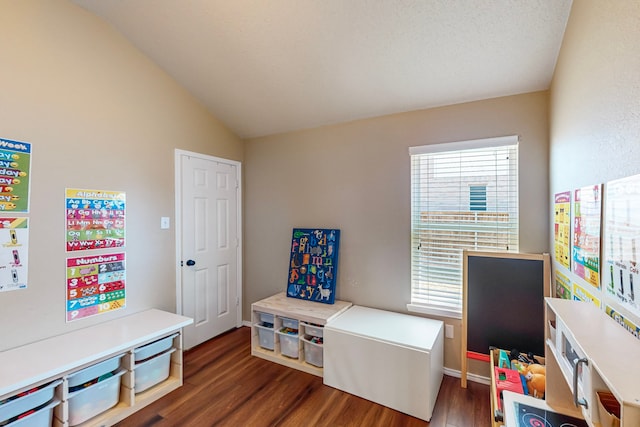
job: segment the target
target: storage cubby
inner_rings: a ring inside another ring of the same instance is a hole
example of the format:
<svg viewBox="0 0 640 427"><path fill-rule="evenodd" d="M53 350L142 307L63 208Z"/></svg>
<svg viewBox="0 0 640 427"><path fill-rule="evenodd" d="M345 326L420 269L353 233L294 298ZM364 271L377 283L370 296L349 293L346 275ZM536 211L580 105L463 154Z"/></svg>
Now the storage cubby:
<svg viewBox="0 0 640 427"><path fill-rule="evenodd" d="M640 376L640 367L636 362L640 357L640 341L597 307L586 302L546 298L546 378L547 384L546 403L557 411L585 419L590 426L599 427L608 425L607 414L600 409L599 394L606 395L612 405L616 403L620 406L620 427L635 427L640 425L640 388L637 383Z"/></svg>
<svg viewBox="0 0 640 427"><path fill-rule="evenodd" d="M0 353L0 367L12 366L12 370L2 369L0 383L0 423L11 418L16 411L33 410L33 414L8 424L12 427L28 427L36 425L52 425L58 427L93 426L97 425L104 426L112 425L138 410L182 385L182 328L190 324L192 319L158 310L149 310L143 312L34 343Z"/></svg>
<svg viewBox="0 0 640 427"><path fill-rule="evenodd" d="M319 376L323 376L323 349L322 344L311 342L312 337L322 337L323 328L326 323L349 308L352 303L336 300L334 304L327 304L286 297L286 293L280 293L252 304L252 355L259 357ZM296 333L286 333L286 329L298 331Z"/></svg>

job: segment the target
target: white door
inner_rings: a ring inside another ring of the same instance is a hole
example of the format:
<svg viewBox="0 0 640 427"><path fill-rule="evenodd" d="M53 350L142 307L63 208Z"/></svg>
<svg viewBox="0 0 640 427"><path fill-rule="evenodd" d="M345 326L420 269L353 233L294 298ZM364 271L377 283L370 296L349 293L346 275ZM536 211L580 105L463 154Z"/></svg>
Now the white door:
<svg viewBox="0 0 640 427"><path fill-rule="evenodd" d="M198 154L176 151L176 176L180 183L177 189L177 226L178 232L177 251L179 265L177 297L178 301L178 310L182 315L193 318L194 323L184 329L184 347L191 348L241 324L241 314L240 299L241 295L240 250L239 163Z"/></svg>

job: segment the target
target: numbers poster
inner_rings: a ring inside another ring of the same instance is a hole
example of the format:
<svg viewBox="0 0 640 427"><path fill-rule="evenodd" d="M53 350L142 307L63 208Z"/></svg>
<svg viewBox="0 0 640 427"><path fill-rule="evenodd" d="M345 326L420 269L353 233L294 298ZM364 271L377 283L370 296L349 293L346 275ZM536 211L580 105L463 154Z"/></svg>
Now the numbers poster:
<svg viewBox="0 0 640 427"><path fill-rule="evenodd" d="M0 248L0 292L9 291L27 288L28 256L28 219L23 217L21 218L9 218L5 217L0 219L0 241L2 245Z"/></svg>
<svg viewBox="0 0 640 427"><path fill-rule="evenodd" d="M123 308L125 307L125 253L120 253L106 254L72 258L67 259L66 277L67 283L67 322Z"/></svg>
<svg viewBox="0 0 640 427"><path fill-rule="evenodd" d="M124 192L98 190L66 189L66 251L101 249L111 249L125 246L125 219L126 205Z"/></svg>
<svg viewBox="0 0 640 427"><path fill-rule="evenodd" d="M330 304L335 303L335 294L337 273L340 230L334 229L297 229L293 229L287 292L287 296L302 299Z"/></svg>
<svg viewBox="0 0 640 427"><path fill-rule="evenodd" d="M579 277L583 279L594 287L600 289L600 283L599 273L600 265L600 238L601 216L601 184L574 190L574 218L573 237L572 260L572 270Z"/></svg>
<svg viewBox="0 0 640 427"><path fill-rule="evenodd" d="M5 139L0 139L0 212L13 213L25 213L29 211L30 168L31 166L31 144L23 142L14 141Z"/></svg>
<svg viewBox="0 0 640 427"><path fill-rule="evenodd" d="M605 210L603 246L603 266L605 273L602 282L606 292L624 307L636 315L640 315L640 295L636 297L634 287L640 283L637 249L640 244L640 184L640 174L607 183L605 187Z"/></svg>

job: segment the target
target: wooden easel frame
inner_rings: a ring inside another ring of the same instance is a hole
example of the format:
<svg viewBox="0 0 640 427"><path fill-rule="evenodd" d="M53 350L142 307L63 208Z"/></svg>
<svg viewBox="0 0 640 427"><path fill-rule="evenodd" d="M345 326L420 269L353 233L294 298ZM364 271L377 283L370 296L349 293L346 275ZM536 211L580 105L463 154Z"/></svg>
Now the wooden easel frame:
<svg viewBox="0 0 640 427"><path fill-rule="evenodd" d="M549 254L533 254L509 252L486 252L463 250L463 297L462 320L461 343L461 387L466 389L467 385L468 361L469 356L468 347L468 263L469 256L509 259L542 261L543 265L543 298L551 296L551 278L550 259ZM479 358L480 360L489 361L489 357L487 354L486 358ZM543 324L540 328L544 328Z"/></svg>

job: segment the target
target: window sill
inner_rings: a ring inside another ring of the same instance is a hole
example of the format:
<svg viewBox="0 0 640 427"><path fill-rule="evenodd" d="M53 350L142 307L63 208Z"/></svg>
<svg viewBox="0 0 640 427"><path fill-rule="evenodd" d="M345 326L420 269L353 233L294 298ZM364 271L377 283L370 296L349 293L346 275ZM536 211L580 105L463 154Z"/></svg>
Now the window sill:
<svg viewBox="0 0 640 427"><path fill-rule="evenodd" d="M432 307L418 304L412 304L410 303L406 305L409 312L414 312L422 314L432 315L440 317L444 317L456 319L462 319L462 313L456 311L439 308Z"/></svg>

